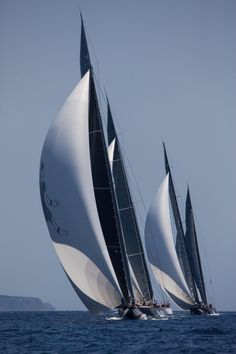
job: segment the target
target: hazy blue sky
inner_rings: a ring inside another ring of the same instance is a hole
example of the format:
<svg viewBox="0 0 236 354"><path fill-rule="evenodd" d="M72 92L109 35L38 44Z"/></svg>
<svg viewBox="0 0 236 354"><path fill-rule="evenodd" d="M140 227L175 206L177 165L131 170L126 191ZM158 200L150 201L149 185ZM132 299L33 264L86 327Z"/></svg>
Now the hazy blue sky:
<svg viewBox="0 0 236 354"><path fill-rule="evenodd" d="M79 59L80 21L78 7L82 10L87 31L98 60L101 87L106 87L125 151L130 161L147 208L164 176L162 141L165 140L181 204L184 204L187 181L190 186L200 239L200 247L206 265L205 248L213 282L216 304L219 309L236 310L235 300L236 284L235 280L236 262L235 206L236 194L236 117L235 95L236 91L236 1L232 0L118 0L70 0L0 0L0 41L1 45L0 66L0 115L1 119L0 140L1 168L0 201L1 230L0 237L0 294L34 296L50 302L59 309L80 309L82 305L63 272L52 245L43 216L38 189L38 174L40 154L46 133L59 108L80 78Z"/></svg>

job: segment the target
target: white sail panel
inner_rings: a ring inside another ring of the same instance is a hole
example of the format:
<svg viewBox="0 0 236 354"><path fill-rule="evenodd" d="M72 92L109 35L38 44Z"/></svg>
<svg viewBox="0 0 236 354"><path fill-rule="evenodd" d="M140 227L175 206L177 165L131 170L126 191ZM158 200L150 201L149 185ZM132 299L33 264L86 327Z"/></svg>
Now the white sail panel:
<svg viewBox="0 0 236 354"><path fill-rule="evenodd" d="M66 273L69 277L79 289L91 299L98 302L106 307L110 308L114 307L114 299L117 298L117 302L120 303L120 297L115 289L104 275L96 265L84 254L78 250L70 246L64 244L60 244L55 242L54 245L56 251L59 257L59 259L63 259L63 267Z"/></svg>
<svg viewBox="0 0 236 354"><path fill-rule="evenodd" d="M171 227L169 207L168 187L169 181L169 174L167 174L156 195L149 210L146 221L145 230L145 237L147 253L153 271L156 279L172 299L178 306L186 308L193 303L190 293L185 280L177 257ZM187 306L181 306L183 301ZM178 303L175 301L179 299Z"/></svg>
<svg viewBox="0 0 236 354"><path fill-rule="evenodd" d="M181 289L175 281L167 274L162 271L153 265L151 263L151 268L156 279L164 291L166 291L167 295L175 302L178 307L182 308L186 308L186 309L193 304L192 300L191 299L187 293Z"/></svg>
<svg viewBox="0 0 236 354"><path fill-rule="evenodd" d="M96 205L91 170L88 126L89 116L89 94L90 76L89 71L82 79L65 102L53 124L50 128L42 151L40 173L40 187L42 204L49 231L54 244L63 245L78 251L77 256L83 254L96 268L96 275L98 279L98 269L101 273L100 279L104 277L102 284L106 284L103 290L93 292L93 298L96 302L109 308L117 306L121 301L121 296L115 275L105 243ZM60 260L65 270L71 269L67 274L74 287L85 290L83 283L75 274L81 272L77 269L72 271L71 265L68 269L68 251L58 252L59 247L56 247ZM81 298L89 310L96 312L95 308L90 306L90 290ZM73 263L78 268L81 261L81 270L84 263L83 257L77 257L77 261ZM87 283L91 284L94 275L90 272L86 272ZM98 305L97 312L101 311Z"/></svg>
<svg viewBox="0 0 236 354"><path fill-rule="evenodd" d="M140 301L141 299L142 301L143 297L141 290L139 286L133 270L129 261L128 259L128 261L130 274L133 288L135 299Z"/></svg>
<svg viewBox="0 0 236 354"><path fill-rule="evenodd" d="M116 139L115 137L108 147L107 152L108 150L108 155L111 168L111 172L113 168L113 166L114 152Z"/></svg>

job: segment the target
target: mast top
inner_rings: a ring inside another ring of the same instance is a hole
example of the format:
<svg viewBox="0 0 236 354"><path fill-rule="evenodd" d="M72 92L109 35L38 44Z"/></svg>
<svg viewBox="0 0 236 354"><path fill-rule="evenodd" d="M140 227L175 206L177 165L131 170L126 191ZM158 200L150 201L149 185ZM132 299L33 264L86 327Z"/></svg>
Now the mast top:
<svg viewBox="0 0 236 354"><path fill-rule="evenodd" d="M192 206L191 202L190 193L189 186L187 186L187 190L186 203L186 209L188 206L188 209L192 210Z"/></svg>
<svg viewBox="0 0 236 354"><path fill-rule="evenodd" d="M83 77L88 70L92 69L88 47L86 35L84 26L83 19L81 11L80 10L81 24L81 33L80 52L80 63L81 77Z"/></svg>
<svg viewBox="0 0 236 354"><path fill-rule="evenodd" d="M168 174L168 172L171 176L171 173L168 159L166 149L164 141L163 144L164 154L165 166L166 174Z"/></svg>

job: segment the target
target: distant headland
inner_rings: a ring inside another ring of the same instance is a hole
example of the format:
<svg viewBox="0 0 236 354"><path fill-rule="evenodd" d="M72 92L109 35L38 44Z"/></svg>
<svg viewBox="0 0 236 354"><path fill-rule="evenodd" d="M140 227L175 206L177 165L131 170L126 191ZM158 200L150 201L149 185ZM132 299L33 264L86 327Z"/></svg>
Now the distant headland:
<svg viewBox="0 0 236 354"><path fill-rule="evenodd" d="M39 298L33 297L8 296L4 295L0 295L0 312L3 311L53 311L56 309L49 303L43 303Z"/></svg>

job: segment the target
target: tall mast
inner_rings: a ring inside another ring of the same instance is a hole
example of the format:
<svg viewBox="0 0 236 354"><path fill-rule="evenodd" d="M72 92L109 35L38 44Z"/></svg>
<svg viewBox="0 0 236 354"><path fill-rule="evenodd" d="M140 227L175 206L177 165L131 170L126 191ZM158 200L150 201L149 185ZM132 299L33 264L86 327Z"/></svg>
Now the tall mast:
<svg viewBox="0 0 236 354"><path fill-rule="evenodd" d="M173 182L172 175L168 160L165 145L163 142L164 153L165 165L166 174L170 173L169 174L169 191L172 209L175 223L177 232L176 241L176 251L179 261L182 270L186 280L187 284L192 295L196 302L199 302L198 296L193 276L192 271L190 265L189 256L187 252L182 222L178 205L177 199Z"/></svg>
<svg viewBox="0 0 236 354"><path fill-rule="evenodd" d="M136 215L132 199L130 192L124 164L118 137L116 133L109 102L107 99L108 117L108 125L107 130L109 147L112 142L114 142L114 151L112 165L112 171L118 205L118 209L120 216L123 232L127 255L131 266L143 296L147 300L153 300L153 291L145 257Z"/></svg>
<svg viewBox="0 0 236 354"><path fill-rule="evenodd" d="M89 111L89 135L90 151L91 165L95 197L100 221L109 255L123 296L126 302L128 302L131 295L133 298L133 291L128 262L126 255L125 248L115 193L109 163L101 116L99 106L94 79L93 69L90 61L86 37L82 19L81 24L81 48L82 52L80 59L81 75L84 75L86 69L91 69Z"/></svg>
<svg viewBox="0 0 236 354"><path fill-rule="evenodd" d="M186 245L190 260L190 264L194 278L200 293L202 301L207 305L207 299L204 280L201 263L199 250L195 225L192 206L191 201L189 187L187 191L186 204L186 231L185 235Z"/></svg>

